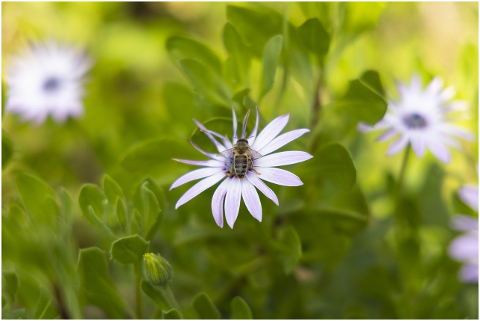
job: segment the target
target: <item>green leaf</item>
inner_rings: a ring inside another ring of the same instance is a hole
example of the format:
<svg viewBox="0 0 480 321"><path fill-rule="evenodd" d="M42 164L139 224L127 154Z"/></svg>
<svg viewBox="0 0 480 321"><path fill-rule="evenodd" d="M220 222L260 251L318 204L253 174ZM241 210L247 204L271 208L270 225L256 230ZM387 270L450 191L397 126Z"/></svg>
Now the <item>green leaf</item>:
<svg viewBox="0 0 480 321"><path fill-rule="evenodd" d="M74 203L70 195L67 190L63 187L61 187L60 190L60 197L62 201L63 208L63 212L65 217L66 227L66 231L64 232L68 234L70 233L73 222L74 208Z"/></svg>
<svg viewBox="0 0 480 321"><path fill-rule="evenodd" d="M236 85L240 85L244 83L249 71L251 58L250 52L249 48L245 45L240 36L233 26L229 23L226 23L223 30L223 39L225 47L229 55L226 64L226 68L232 73L228 75L232 80L232 84Z"/></svg>
<svg viewBox="0 0 480 321"><path fill-rule="evenodd" d="M194 88L196 93L203 99L207 100L214 105L229 107L231 104L232 91L219 75L213 73L206 67L196 60L190 59L184 59L180 61L180 65L185 75L191 83Z"/></svg>
<svg viewBox="0 0 480 321"><path fill-rule="evenodd" d="M280 240L280 248L281 254L280 254L283 265L284 271L287 274L291 273L295 267L301 257L302 253L301 243L297 233L293 227L289 226L284 232Z"/></svg>
<svg viewBox="0 0 480 321"><path fill-rule="evenodd" d="M172 160L172 158L187 158L197 156L193 147L185 140L181 140L177 138L162 138L158 139L152 140L142 142L130 148L122 159L120 163L124 168L135 173L140 174L164 175L179 168L178 163Z"/></svg>
<svg viewBox="0 0 480 321"><path fill-rule="evenodd" d="M105 198L105 196L98 186L91 184L86 184L82 186L79 195L79 204L83 215L92 225L97 225L97 220L91 217L91 213L92 214L102 221L104 211L104 206L103 202Z"/></svg>
<svg viewBox="0 0 480 321"><path fill-rule="evenodd" d="M8 163L9 163L13 156L14 152L13 142L12 141L5 131L2 131L2 169L4 169Z"/></svg>
<svg viewBox="0 0 480 321"><path fill-rule="evenodd" d="M276 35L282 34L282 16L277 12L271 9L264 7L249 8L232 5L227 5L227 20L233 25L244 41L250 48L257 57L261 57L265 45L269 39Z"/></svg>
<svg viewBox="0 0 480 321"><path fill-rule="evenodd" d="M333 5L338 5L330 2L297 2L302 12L307 19L314 18L318 18L322 24L327 30L331 30L330 27L331 22L330 15Z"/></svg>
<svg viewBox="0 0 480 321"><path fill-rule="evenodd" d="M356 35L371 29L375 27L379 18L380 14L382 13L386 3L378 2L346 2L343 4L345 7L345 15L343 21L343 31L349 34Z"/></svg>
<svg viewBox="0 0 480 321"><path fill-rule="evenodd" d="M308 162L298 169L298 173L304 180L318 184L320 182L326 180L330 181L343 190L348 190L352 188L356 181L356 170L351 156L347 150L341 145L337 143L328 143L315 152L312 160Z"/></svg>
<svg viewBox="0 0 480 321"><path fill-rule="evenodd" d="M319 62L321 62L323 58L327 53L329 48L330 42L330 36L317 18L313 18L308 20L298 28L297 34L299 39L305 48L310 52L316 56Z"/></svg>
<svg viewBox="0 0 480 321"><path fill-rule="evenodd" d="M171 309L164 313L164 319L182 319L180 314L179 311L175 309Z"/></svg>
<svg viewBox="0 0 480 321"><path fill-rule="evenodd" d="M193 302L193 306L196 311L201 319L220 319L220 314L216 307L214 305L212 301L209 297L204 291L196 296Z"/></svg>
<svg viewBox="0 0 480 321"><path fill-rule="evenodd" d="M335 104L337 109L347 114L355 120L360 121L373 125L383 118L387 109L387 103L381 95L383 91L377 72L368 71L358 79L351 81L349 88L345 96L337 102Z"/></svg>
<svg viewBox="0 0 480 321"><path fill-rule="evenodd" d="M132 236L123 237L119 239L112 243L111 252L111 258L118 262L122 264L136 264L141 263L142 258L143 254L147 252L149 242L145 241L143 238L138 235L130 235Z"/></svg>
<svg viewBox="0 0 480 321"><path fill-rule="evenodd" d="M104 252L98 248L89 248L85 249L81 249L79 254L78 271L81 287L86 297L88 303L98 307L106 312L110 318L121 319L125 318L123 303L110 277L108 269L107 260Z"/></svg>
<svg viewBox="0 0 480 321"><path fill-rule="evenodd" d="M245 301L239 296L236 296L231 302L231 306L232 314L231 319L253 319L251 311L249 307Z"/></svg>
<svg viewBox="0 0 480 321"><path fill-rule="evenodd" d="M164 85L163 90L164 98L166 107L169 112L171 120L175 120L175 126L180 126L191 127L191 118L196 118L198 113L198 108L195 104L194 99L194 94L192 90L187 86L177 83L169 82ZM189 110L189 113L186 113L185 110Z"/></svg>
<svg viewBox="0 0 480 321"><path fill-rule="evenodd" d="M40 297L37 304L34 315L34 319L55 319L59 314L52 297L49 295L50 294L43 289L41 291Z"/></svg>
<svg viewBox="0 0 480 321"><path fill-rule="evenodd" d="M272 89L277 68L278 59L282 50L282 44L283 38L280 34L270 39L265 46L263 53L263 57L262 61L263 65L262 72L260 97L264 96L266 94Z"/></svg>
<svg viewBox="0 0 480 321"><path fill-rule="evenodd" d="M156 305L160 308L165 310L169 308L169 305L166 300L164 296L160 291L160 290L153 286L148 282L147 281L142 279L141 284L142 291L151 299L153 300Z"/></svg>
<svg viewBox="0 0 480 321"><path fill-rule="evenodd" d="M16 178L16 185L26 211L26 212L30 214L30 218L34 220L36 224L45 225L52 227L55 226L55 219L58 218L44 208L49 205L55 199L55 195L52 189L44 182L35 176L25 173L19 173Z"/></svg>
<svg viewBox="0 0 480 321"><path fill-rule="evenodd" d="M127 215L127 211L125 203L122 199L118 199L116 207L116 211L117 219L124 232L128 233L130 225L129 216Z"/></svg>
<svg viewBox="0 0 480 321"><path fill-rule="evenodd" d="M103 181L103 187L104 193L107 198L108 202L113 205L117 205L117 200L118 198L123 199L125 198L123 192L121 188L109 175L105 174Z"/></svg>
<svg viewBox="0 0 480 321"><path fill-rule="evenodd" d="M21 309L9 310L8 309L2 310L2 319L27 319L30 317L27 317L25 308L19 308Z"/></svg>
<svg viewBox="0 0 480 321"><path fill-rule="evenodd" d="M169 52L175 61L179 61L187 58L196 60L202 63L207 69L215 71L217 74L221 74L221 68L222 70L221 62L217 55L214 51L204 44L196 40L190 38L179 36L168 38L166 43L166 47Z"/></svg>
<svg viewBox="0 0 480 321"><path fill-rule="evenodd" d="M12 272L3 272L2 275L2 290L3 296L7 301L10 306L12 306L15 301L16 298L16 294L18 290L19 283L18 278L15 272L11 271Z"/></svg>

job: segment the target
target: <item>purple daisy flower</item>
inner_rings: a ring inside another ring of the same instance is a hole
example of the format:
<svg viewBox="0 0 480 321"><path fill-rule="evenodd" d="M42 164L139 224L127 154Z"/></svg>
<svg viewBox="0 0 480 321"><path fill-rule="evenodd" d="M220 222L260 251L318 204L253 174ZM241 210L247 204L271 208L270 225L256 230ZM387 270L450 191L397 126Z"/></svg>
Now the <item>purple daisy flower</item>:
<svg viewBox="0 0 480 321"><path fill-rule="evenodd" d="M308 132L308 129L297 129L278 136L285 127L289 119L289 114L278 117L272 121L257 135L259 124L259 111L257 106L255 126L250 136L246 137L246 129L250 110L245 116L242 129L241 137L237 137L237 120L235 112L232 106L233 124L233 141L224 136L209 130L199 122L194 120L198 127L215 145L219 154L206 152L190 141L195 148L211 160L193 160L173 159L176 161L192 165L202 166L203 168L192 171L182 176L173 183L170 190L194 180L202 179L181 196L176 205L177 208L189 201L207 189L222 181L214 192L211 205L214 218L218 226L223 227L224 219L224 210L228 224L232 229L239 213L240 203L242 197L247 209L255 219L261 222L262 218L262 208L259 196L256 189L260 190L264 195L278 205L278 199L274 192L263 181L285 186L298 186L303 184L299 177L290 172L276 167L277 166L288 165L306 161L314 156L302 151L289 151L274 153L273 152Z"/></svg>
<svg viewBox="0 0 480 321"><path fill-rule="evenodd" d="M478 219L464 215L455 215L452 219L452 228L465 233L455 238L449 245L449 254L451 258L464 263L459 273L459 277L463 282L472 283L478 283L478 249ZM464 202L478 212L478 187L470 186L465 186L460 189L459 194L460 197Z"/></svg>
<svg viewBox="0 0 480 321"><path fill-rule="evenodd" d="M373 126L359 123L359 131L385 130L384 134L378 137L377 141L386 141L396 136L400 137L390 145L386 154L390 156L399 152L410 144L418 159L425 154L427 148L442 162L449 163L451 156L448 146L458 149L460 143L453 137L457 137L472 141L474 137L471 133L451 124L446 115L452 111L465 110L467 106L466 102L457 100L451 101L455 94L453 87L443 88L443 81L439 78L434 78L423 90L420 76L414 75L409 86L402 83L396 84L401 98L397 101L390 101L384 118Z"/></svg>

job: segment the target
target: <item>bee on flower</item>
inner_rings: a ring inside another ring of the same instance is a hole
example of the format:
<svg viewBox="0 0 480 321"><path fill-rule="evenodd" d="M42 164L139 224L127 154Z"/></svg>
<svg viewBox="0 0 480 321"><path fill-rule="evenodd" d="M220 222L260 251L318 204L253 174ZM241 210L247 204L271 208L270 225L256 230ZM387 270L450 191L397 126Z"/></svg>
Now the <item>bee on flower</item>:
<svg viewBox="0 0 480 321"><path fill-rule="evenodd" d="M91 67L91 61L87 57L85 51L50 41L46 43L32 43L16 56L12 58L11 62L6 69L6 80L8 87L6 106L6 111L17 114L25 121L32 121L37 124L43 123L49 114L56 122L63 123L69 117L80 117L84 111L82 100L84 93L83 85L85 76Z"/></svg>
<svg viewBox="0 0 480 321"><path fill-rule="evenodd" d="M459 144L455 137L473 141L473 135L469 132L452 124L447 117L447 114L453 111L463 110L467 107L464 101L452 100L456 91L451 87L443 89L443 82L439 77L435 78L423 89L420 77L414 74L409 85L398 83L397 88L401 98L397 101L390 101L384 118L373 126L369 126L363 123L359 124L359 131L369 131L384 130L383 134L376 141L385 141L394 137L399 136L388 148L387 155L393 155L410 145L418 158L422 157L428 148L441 162L449 163L451 156L448 147L459 148Z"/></svg>
<svg viewBox="0 0 480 321"><path fill-rule="evenodd" d="M237 218L242 197L248 211L249 211L255 219L262 222L262 206L256 188L278 205L278 199L274 192L263 181L285 186L298 186L303 184L299 177L290 172L276 167L306 161L314 156L302 151L289 151L274 153L273 152L308 132L308 129L299 129L290 131L278 136L288 123L289 114L278 117L272 121L258 134L259 122L259 111L257 106L256 113L256 120L253 130L249 136L246 135L246 130L249 112L245 115L240 139L237 134L237 120L235 111L232 106L233 128L233 137L231 141L226 137L209 130L198 121L194 120L198 127L212 142L216 146L218 153L210 153L203 150L194 143L189 141L198 151L211 159L209 160L193 160L173 159L179 162L204 167L185 174L173 183L170 190L197 179L202 179L181 196L176 205L176 209L207 189L220 182L212 197L212 213L218 226L223 227L224 221L224 209L227 223L232 229Z"/></svg>

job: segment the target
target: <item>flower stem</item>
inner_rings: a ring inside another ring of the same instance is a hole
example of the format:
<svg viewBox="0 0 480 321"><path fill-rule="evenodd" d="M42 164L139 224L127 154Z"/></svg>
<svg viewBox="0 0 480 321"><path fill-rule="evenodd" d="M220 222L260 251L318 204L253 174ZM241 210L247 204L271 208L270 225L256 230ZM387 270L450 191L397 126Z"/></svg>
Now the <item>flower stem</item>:
<svg viewBox="0 0 480 321"><path fill-rule="evenodd" d="M135 288L136 286L136 312L138 320L143 318L142 307L142 302L141 283L141 274L136 273Z"/></svg>
<svg viewBox="0 0 480 321"><path fill-rule="evenodd" d="M321 88L323 81L323 69L321 69L320 72L316 86L314 92L314 99L312 107L312 116L310 126L311 129L314 130L316 126L320 119L320 114L322 105L321 92Z"/></svg>
<svg viewBox="0 0 480 321"><path fill-rule="evenodd" d="M411 148L410 144L408 144L405 150L403 159L398 179L396 188L395 211L395 215L398 223L400 223L400 206L402 194L402 188L408 162L408 159L410 154Z"/></svg>
<svg viewBox="0 0 480 321"><path fill-rule="evenodd" d="M179 312L183 319L183 316L179 306L172 291L171 290L170 286L167 282L167 284L163 286L159 286L159 290L160 290L165 300L170 307L170 308L174 308Z"/></svg>

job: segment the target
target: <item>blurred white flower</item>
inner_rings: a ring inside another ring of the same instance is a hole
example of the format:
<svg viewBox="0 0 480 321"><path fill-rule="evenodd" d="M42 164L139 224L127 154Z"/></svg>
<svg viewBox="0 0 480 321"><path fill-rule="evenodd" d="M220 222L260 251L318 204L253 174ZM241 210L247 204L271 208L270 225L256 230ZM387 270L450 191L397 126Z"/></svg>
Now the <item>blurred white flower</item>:
<svg viewBox="0 0 480 321"><path fill-rule="evenodd" d="M228 224L232 229L239 213L240 203L242 198L248 210L257 221L262 221L262 208L259 196L256 189L260 190L264 195L278 205L278 199L275 194L263 181L285 186L298 186L303 184L299 177L290 172L274 167L302 162L314 157L304 151L289 151L274 153L273 152L308 132L308 129L296 129L278 136L289 120L289 114L278 117L272 121L257 135L259 124L259 112L257 107L256 123L250 136L246 137L246 129L249 111L245 117L243 124L242 135L239 140L237 133L237 120L235 112L232 107L233 119L233 140L207 129L199 121L194 120L198 127L214 144L220 154L209 153L204 151L192 142L190 142L195 148L212 160L191 160L173 159L177 161L192 165L202 166L203 168L189 172L178 179L172 184L170 190L194 180L204 178L192 187L177 201L176 209L210 187L223 180L214 193L212 200L212 210L214 218L218 226L223 227L223 211L225 207L225 216ZM251 167L249 161L238 165L235 170L232 148L238 143L247 144L251 149L253 163ZM217 141L216 137L220 139L221 143ZM240 174L236 173L239 168Z"/></svg>
<svg viewBox="0 0 480 321"><path fill-rule="evenodd" d="M479 267L478 262L479 239L478 230L478 218L464 215L455 215L452 219L452 227L456 230L461 231L465 233L457 237L450 243L449 250L449 256L456 260L464 263L459 273L460 280L469 283L478 283L478 271ZM459 196L465 203L478 212L478 186L467 185L462 187L459 192Z"/></svg>
<svg viewBox="0 0 480 321"><path fill-rule="evenodd" d="M46 43L32 43L18 55L12 58L11 64L7 67L6 78L8 86L8 92L6 104L6 111L18 114L26 121L32 121L38 124L43 123L49 114L58 122L64 122L69 116L78 117L83 114L84 108L81 100L84 94L83 85L84 76L91 67L91 61L86 57L86 53L75 48L59 44L53 41Z"/></svg>
<svg viewBox="0 0 480 321"><path fill-rule="evenodd" d="M449 112L466 109L466 102L457 100L452 101L456 91L451 87L443 89L443 81L439 78L434 78L424 90L419 76L414 75L409 86L401 83L397 84L400 97L400 101L390 101L384 118L372 127L365 124L359 124L359 131L386 130L377 140L385 141L399 134L399 138L388 147L387 155L394 155L410 144L418 157L423 157L427 148L439 159L447 164L451 160L451 155L448 147L459 148L458 141L451 136L459 137L468 140L474 140L473 135L467 131L451 124L446 117Z"/></svg>

